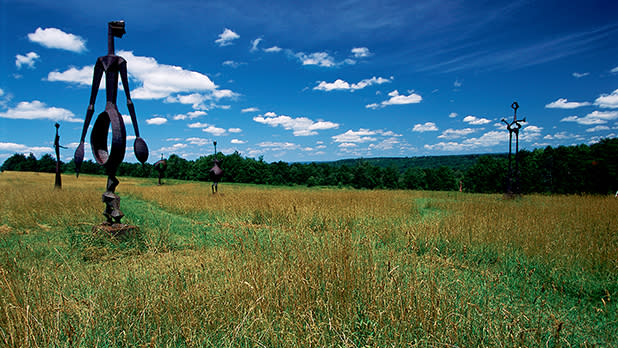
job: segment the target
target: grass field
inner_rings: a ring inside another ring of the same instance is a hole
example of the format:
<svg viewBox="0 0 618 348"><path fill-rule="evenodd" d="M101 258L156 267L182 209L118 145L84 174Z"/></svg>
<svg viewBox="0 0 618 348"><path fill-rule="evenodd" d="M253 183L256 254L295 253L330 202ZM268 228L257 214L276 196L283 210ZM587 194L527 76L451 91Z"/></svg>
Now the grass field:
<svg viewBox="0 0 618 348"><path fill-rule="evenodd" d="M121 238L92 234L92 226L103 221L101 197L106 178L98 176L63 177L63 190L53 190L53 174L4 172L0 177L0 345L11 347L94 347L145 346L177 347L298 346L306 347L495 346L563 347L576 346L618 346L618 198L599 196L527 196L509 201L498 195L463 194L458 192L364 191L341 189L251 186L221 183L219 195L211 195L209 183L164 180L164 186L156 186L156 179L122 178L118 189L125 222L139 226L141 231Z"/></svg>

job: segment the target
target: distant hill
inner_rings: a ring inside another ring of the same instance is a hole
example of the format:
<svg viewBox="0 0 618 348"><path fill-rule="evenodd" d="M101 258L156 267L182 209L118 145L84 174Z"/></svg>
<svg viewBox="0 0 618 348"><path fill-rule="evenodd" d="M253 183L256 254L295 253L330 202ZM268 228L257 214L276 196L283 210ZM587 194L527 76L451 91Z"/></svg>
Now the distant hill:
<svg viewBox="0 0 618 348"><path fill-rule="evenodd" d="M365 158L345 159L329 162L325 162L337 167L344 165L349 166L353 166L357 163L363 161L378 167L384 168L395 167L402 173L409 168L430 168L434 169L444 166L464 172L476 163L479 157L488 156L498 158L506 158L508 155L504 153L500 154L479 154L457 155L433 156L405 157L385 157Z"/></svg>

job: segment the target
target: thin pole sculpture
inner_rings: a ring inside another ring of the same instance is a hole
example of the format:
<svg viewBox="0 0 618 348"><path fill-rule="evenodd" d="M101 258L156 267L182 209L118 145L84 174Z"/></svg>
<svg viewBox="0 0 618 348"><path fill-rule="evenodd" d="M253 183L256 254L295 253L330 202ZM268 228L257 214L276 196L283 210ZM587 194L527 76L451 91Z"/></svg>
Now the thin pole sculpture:
<svg viewBox="0 0 618 348"><path fill-rule="evenodd" d="M107 181L106 192L102 195L102 199L106 206L104 213L108 223L119 223L124 215L119 206L120 197L115 194L115 189L119 182L116 176L116 172L125 155L126 141L126 130L123 119L116 106L116 100L118 88L118 80L120 76L136 138L134 142L134 150L136 158L143 164L148 159L148 148L144 140L140 137L135 110L130 94L127 71L127 63L125 59L115 55L114 42L115 37L121 38L126 33L124 21L113 21L108 23L108 54L98 58L95 65L89 105L87 111L79 145L76 150L74 157L76 169L76 173L78 177L84 155L84 143L86 134L94 112L94 107L101 79L104 73L106 85L106 102L105 111L99 114L92 129L90 141L94 158L96 162L104 167L108 177ZM111 151L108 151L107 140L110 124L112 132Z"/></svg>
<svg viewBox="0 0 618 348"><path fill-rule="evenodd" d="M214 156L214 161L213 159L214 164L212 168L210 170L210 175L212 179L213 183L211 186L212 192L213 194L218 192L218 183L222 177L223 175L223 171L220 167L221 162L217 159L217 154L216 147L217 143L215 140L213 143L215 151Z"/></svg>
<svg viewBox="0 0 618 348"><path fill-rule="evenodd" d="M62 148L66 149L66 147L60 145L59 142L60 137L59 136L58 131L59 127L59 123L55 123L56 133L54 143L55 151L57 160L56 161L55 187L56 188L60 189L62 187L60 165L60 150L58 149Z"/></svg>
<svg viewBox="0 0 618 348"><path fill-rule="evenodd" d="M513 122L508 123L503 117L502 121L507 125L507 129L509 132L509 144L508 167L508 175L507 188L506 192L508 195L519 194L520 192L519 182L519 178L518 143L518 137L521 126L520 122L526 122L525 118L518 120L517 117L517 110L519 106L517 102L513 102L511 106L514 110ZM515 157L515 187L513 187L513 172L511 163L512 153L512 143L513 133L515 133L516 142Z"/></svg>
<svg viewBox="0 0 618 348"><path fill-rule="evenodd" d="M163 153L160 160L156 162L153 166L154 166L155 170L157 170L159 174L158 181L158 185L162 185L162 181L161 180L165 171L167 167L167 163L165 159L163 157Z"/></svg>

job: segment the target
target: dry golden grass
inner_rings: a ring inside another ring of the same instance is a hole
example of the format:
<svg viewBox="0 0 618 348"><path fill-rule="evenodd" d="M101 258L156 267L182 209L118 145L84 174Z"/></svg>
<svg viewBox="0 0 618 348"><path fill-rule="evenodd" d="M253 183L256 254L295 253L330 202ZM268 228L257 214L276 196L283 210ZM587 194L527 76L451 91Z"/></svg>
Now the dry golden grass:
<svg viewBox="0 0 618 348"><path fill-rule="evenodd" d="M90 236L88 227L102 220L100 195L106 182L104 177L63 177L63 190L54 191L52 174L1 173L0 188L7 198L0 207L0 341L9 346L365 346L504 346L615 345L618 328L615 305L618 244L618 199L596 196L526 196L518 200L504 200L501 196L432 192L283 188L221 184L219 195L210 194L210 184L170 181L158 187L155 180L122 178L118 191L127 221L142 226L142 234L126 242Z"/></svg>

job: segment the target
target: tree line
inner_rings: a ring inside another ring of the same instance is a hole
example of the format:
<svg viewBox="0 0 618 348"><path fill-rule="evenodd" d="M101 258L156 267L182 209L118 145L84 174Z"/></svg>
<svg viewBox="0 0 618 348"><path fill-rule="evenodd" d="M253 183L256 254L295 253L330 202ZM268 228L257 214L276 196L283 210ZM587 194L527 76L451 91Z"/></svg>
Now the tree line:
<svg viewBox="0 0 618 348"><path fill-rule="evenodd" d="M461 188L466 192L497 193L505 192L508 178L508 157L504 154L485 155L455 159L451 155L446 163L466 163L458 166L429 166L425 160L426 167L414 166L415 159L362 159L333 162L307 163L265 162L261 156L257 159L245 157L237 152L229 155L216 154L224 171L223 182L281 185L331 186L373 189L399 189L452 191ZM521 193L556 193L563 194L586 193L608 194L618 189L618 139L603 139L599 142L591 145L564 146L540 148L531 151L523 150L519 152L519 164L520 174L518 184ZM203 156L194 160L187 160L172 154L167 160L168 166L163 177L185 180L210 181L209 171L213 164L214 155ZM3 163L0 170L46 172L55 172L55 159L48 153L38 159L33 155L14 154ZM122 163L116 174L120 176L147 177L155 178L159 176L152 164ZM104 168L89 160L82 163L81 174L104 174ZM62 173L75 173L74 162L61 163ZM513 157L512 168L516 166Z"/></svg>

